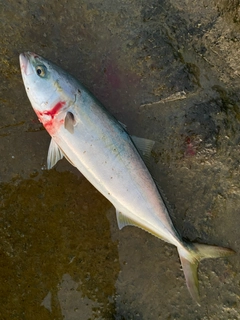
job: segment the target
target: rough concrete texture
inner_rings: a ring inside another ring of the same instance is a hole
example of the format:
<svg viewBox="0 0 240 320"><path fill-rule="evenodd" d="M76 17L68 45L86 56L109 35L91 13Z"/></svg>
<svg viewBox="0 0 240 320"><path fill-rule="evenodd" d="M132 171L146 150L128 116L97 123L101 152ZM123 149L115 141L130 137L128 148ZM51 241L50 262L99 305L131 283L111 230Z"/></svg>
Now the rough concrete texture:
<svg viewBox="0 0 240 320"><path fill-rule="evenodd" d="M240 237L240 175L239 171L240 73L240 0L196 1L183 0L157 1L122 0L114 1L107 0L33 1L0 1L1 34L0 39L0 144L1 158L0 177L1 181L0 206L0 309L1 319L115 319L119 320L140 319L202 319L239 319L240 271L239 255ZM229 259L208 260L201 262L199 270L201 306L197 306L191 299L187 290L175 248L136 228L128 227L121 231L117 230L114 209L83 177L64 160L48 173L45 169L47 151L50 138L37 119L26 96L19 69L18 54L25 51L33 51L55 62L72 74L90 89L121 122L126 123L129 133L156 140L150 171L158 179L171 208L171 217L176 227L185 238L206 243L226 246L235 250L237 254Z"/></svg>

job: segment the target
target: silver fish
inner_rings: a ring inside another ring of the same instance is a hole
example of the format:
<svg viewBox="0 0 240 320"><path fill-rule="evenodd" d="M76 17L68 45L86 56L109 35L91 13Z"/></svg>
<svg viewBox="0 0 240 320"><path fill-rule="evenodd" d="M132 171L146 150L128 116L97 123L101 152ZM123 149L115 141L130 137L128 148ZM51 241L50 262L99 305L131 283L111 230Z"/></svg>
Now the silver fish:
<svg viewBox="0 0 240 320"><path fill-rule="evenodd" d="M193 299L199 304L199 297L197 271L199 261L206 258L224 257L235 253L230 249L183 241L174 227L158 189L143 160L140 155L141 151L150 152L153 145L152 141L129 136L125 129L104 107L100 102L89 93L87 89L71 76L56 65L33 53L27 52L20 55L20 65L23 80L28 97L36 114L52 138L49 149L47 162L49 170L64 156L74 166L112 203L116 210L118 225L120 229L128 225L137 226L159 238L176 246L179 254L187 285Z"/></svg>

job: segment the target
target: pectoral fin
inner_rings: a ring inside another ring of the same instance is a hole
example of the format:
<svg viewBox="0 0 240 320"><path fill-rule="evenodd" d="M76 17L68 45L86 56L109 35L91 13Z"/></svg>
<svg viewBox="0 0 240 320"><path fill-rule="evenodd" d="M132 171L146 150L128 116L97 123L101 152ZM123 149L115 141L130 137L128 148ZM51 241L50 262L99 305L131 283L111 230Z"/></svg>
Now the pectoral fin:
<svg viewBox="0 0 240 320"><path fill-rule="evenodd" d="M60 160L63 158L63 154L61 150L60 150L58 146L52 138L49 147L47 159L47 168L50 169Z"/></svg>
<svg viewBox="0 0 240 320"><path fill-rule="evenodd" d="M74 132L74 126L76 123L74 116L72 112L68 111L65 118L64 122L64 126L66 130L68 130L72 135Z"/></svg>

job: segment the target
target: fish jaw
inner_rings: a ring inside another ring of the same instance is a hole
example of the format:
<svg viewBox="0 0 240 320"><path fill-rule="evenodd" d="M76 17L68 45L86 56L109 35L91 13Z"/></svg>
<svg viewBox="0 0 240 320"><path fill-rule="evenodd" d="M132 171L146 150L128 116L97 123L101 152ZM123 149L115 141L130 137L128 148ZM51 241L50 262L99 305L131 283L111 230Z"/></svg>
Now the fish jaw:
<svg viewBox="0 0 240 320"><path fill-rule="evenodd" d="M54 137L61 126L64 125L64 120L68 107L73 104L76 99L76 93L73 89L72 82L74 82L70 76L67 77L68 81L62 82L62 74L64 71L60 71L58 67L36 54L31 52L27 52L25 53L21 53L19 57L22 77L26 92L34 110L37 115L39 120L44 126L50 135ZM42 70L43 76L39 74Z"/></svg>
<svg viewBox="0 0 240 320"><path fill-rule="evenodd" d="M25 53L21 53L19 57L20 62L20 66L22 77L27 94L30 101L35 111L44 111L51 102L53 94L52 81L47 76L47 72L45 77L40 77L38 74L38 66L44 67L47 71L49 68L47 62L45 63L41 57L33 53L27 52Z"/></svg>
<svg viewBox="0 0 240 320"><path fill-rule="evenodd" d="M32 66L29 62L30 57L30 53L22 53L19 55L20 67L20 68L23 74L25 74L27 76L33 73L34 71Z"/></svg>

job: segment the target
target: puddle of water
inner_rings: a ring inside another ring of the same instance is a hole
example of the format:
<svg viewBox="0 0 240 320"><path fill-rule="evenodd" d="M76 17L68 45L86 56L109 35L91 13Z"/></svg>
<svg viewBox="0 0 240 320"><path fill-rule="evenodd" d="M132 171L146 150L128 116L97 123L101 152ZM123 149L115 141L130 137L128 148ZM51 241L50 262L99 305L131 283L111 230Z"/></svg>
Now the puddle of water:
<svg viewBox="0 0 240 320"><path fill-rule="evenodd" d="M0 285L1 315L8 319L61 319L63 314L66 319L76 319L69 314L81 315L81 319L91 319L98 318L99 313L103 318L114 313L114 305L110 298L114 296L115 284L119 271L117 243L112 241L109 223L105 213L111 205L84 179L79 179L71 173L66 172L60 173L52 170L44 173L38 180L16 180L9 183L0 185L1 202L0 241L1 268L0 277Z"/></svg>

